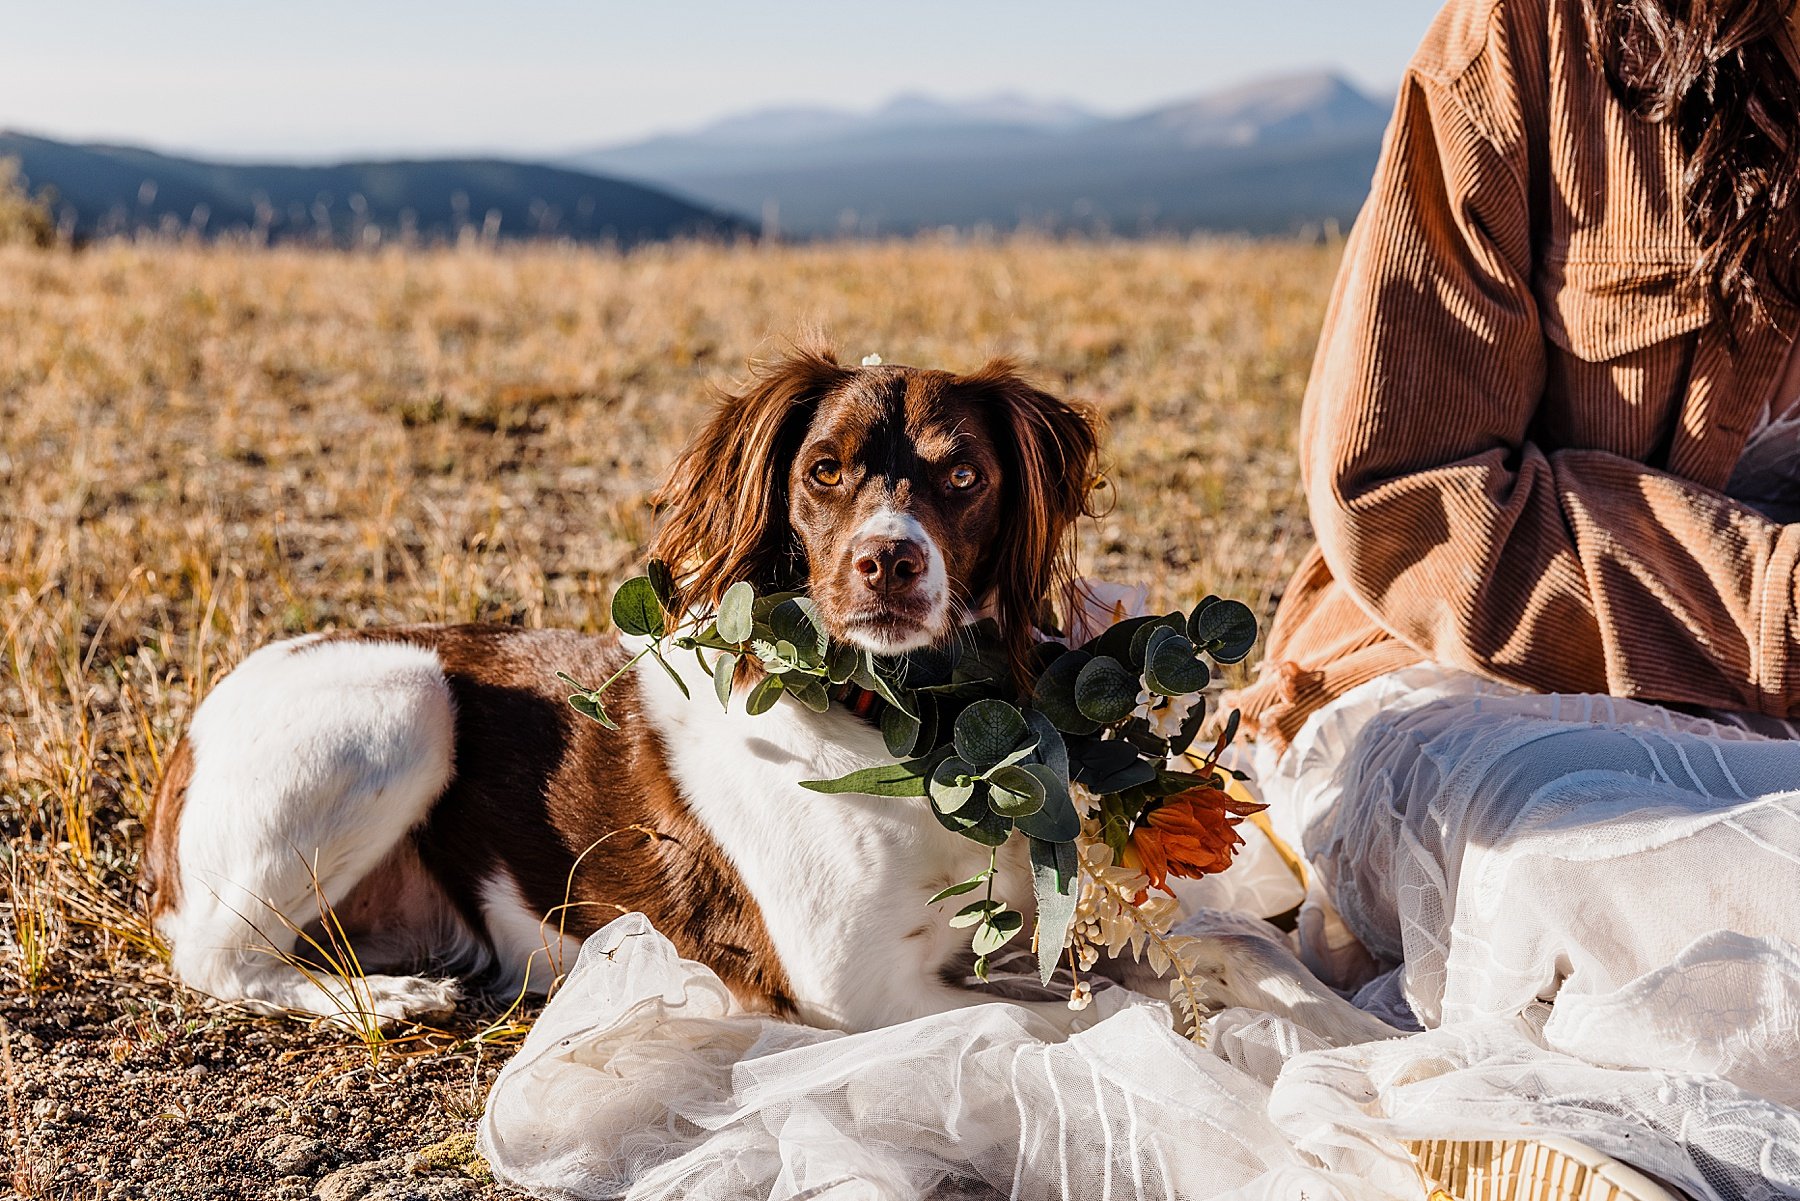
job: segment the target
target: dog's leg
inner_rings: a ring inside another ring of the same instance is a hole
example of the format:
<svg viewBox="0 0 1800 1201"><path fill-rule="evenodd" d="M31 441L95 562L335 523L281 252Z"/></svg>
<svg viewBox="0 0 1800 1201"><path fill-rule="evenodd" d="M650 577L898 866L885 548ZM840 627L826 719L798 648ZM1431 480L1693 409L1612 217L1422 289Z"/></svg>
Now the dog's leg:
<svg viewBox="0 0 1800 1201"><path fill-rule="evenodd" d="M176 900L158 924L172 945L172 967L184 984L259 1012L296 1011L325 1015L350 1025L407 1018L454 1008L454 985L415 977L363 975L339 947L296 945L300 928L337 929L331 910L421 821L449 781L452 772L453 716L451 697L435 653L400 644L300 640L260 650L224 679L200 707L189 735L192 764L176 836Z"/></svg>

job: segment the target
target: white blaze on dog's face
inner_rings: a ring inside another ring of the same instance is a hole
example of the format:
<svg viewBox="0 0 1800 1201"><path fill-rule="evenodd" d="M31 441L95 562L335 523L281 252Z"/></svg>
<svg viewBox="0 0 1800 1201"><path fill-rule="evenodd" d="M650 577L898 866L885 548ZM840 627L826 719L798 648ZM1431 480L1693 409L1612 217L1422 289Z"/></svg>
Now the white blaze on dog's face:
<svg viewBox="0 0 1800 1201"><path fill-rule="evenodd" d="M951 385L951 376L898 369L858 372L853 384L821 399L792 463L788 489L790 523L807 556L809 591L833 635L878 654L896 654L939 642L992 580L992 552L1001 531L1005 478L990 414Z"/></svg>

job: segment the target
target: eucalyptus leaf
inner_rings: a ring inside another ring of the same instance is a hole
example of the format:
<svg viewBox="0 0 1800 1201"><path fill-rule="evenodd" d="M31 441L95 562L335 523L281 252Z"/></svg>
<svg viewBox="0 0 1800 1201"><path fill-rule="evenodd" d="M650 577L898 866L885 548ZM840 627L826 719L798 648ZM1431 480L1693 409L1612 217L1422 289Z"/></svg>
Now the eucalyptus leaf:
<svg viewBox="0 0 1800 1201"><path fill-rule="evenodd" d="M1034 740L1024 743L983 773L984 778L992 780L996 772L1023 762L1037 753L1038 743Z"/></svg>
<svg viewBox="0 0 1800 1201"><path fill-rule="evenodd" d="M989 804L995 811L1016 821L1039 812L1044 806L1047 789L1045 784L1024 766L1006 766L994 770L986 778L990 787Z"/></svg>
<svg viewBox="0 0 1800 1201"><path fill-rule="evenodd" d="M823 664L828 648L828 641L823 621L814 602L808 598L799 596L783 601L769 613L769 623L778 640L790 643L797 649L797 659L808 664Z"/></svg>
<svg viewBox="0 0 1800 1201"><path fill-rule="evenodd" d="M849 681L855 674L861 657L856 647L846 642L832 647L828 661L828 678L833 685L841 685Z"/></svg>
<svg viewBox="0 0 1800 1201"><path fill-rule="evenodd" d="M664 611L649 577L639 576L625 581L614 593L611 606L613 624L622 632L629 635L659 637L665 633Z"/></svg>
<svg viewBox="0 0 1800 1201"><path fill-rule="evenodd" d="M926 905L934 905L953 897L971 892L980 887L989 879L989 872L985 870L968 879L948 886L928 899Z"/></svg>
<svg viewBox="0 0 1800 1201"><path fill-rule="evenodd" d="M962 656L964 644L960 640L945 647L928 647L908 652L899 658L896 664L898 683L909 689L945 686L952 682L956 665Z"/></svg>
<svg viewBox="0 0 1800 1201"><path fill-rule="evenodd" d="M985 620L970 629L959 642L950 678L952 684L965 691L984 685L998 684L1010 679L1011 669L995 623Z"/></svg>
<svg viewBox="0 0 1800 1201"><path fill-rule="evenodd" d="M990 899L985 899L965 906L949 919L948 924L953 928L965 928L987 922L992 916L1006 910L1002 902Z"/></svg>
<svg viewBox="0 0 1800 1201"><path fill-rule="evenodd" d="M959 714L954 725L953 739L957 754L984 771L1002 762L1019 744L1030 730L1023 713L1006 701L990 698L974 702Z"/></svg>
<svg viewBox="0 0 1800 1201"><path fill-rule="evenodd" d="M781 675L766 675L750 692L746 705L747 712L753 716L762 714L774 706L785 688Z"/></svg>
<svg viewBox="0 0 1800 1201"><path fill-rule="evenodd" d="M921 724L921 731L917 740L915 754L924 752L937 747L940 741L940 705L936 698L928 694L912 694L910 698L917 711L917 718Z"/></svg>
<svg viewBox="0 0 1800 1201"><path fill-rule="evenodd" d="M1049 764L1026 764L1020 769L1032 774L1044 789L1045 799L1043 805L1032 814L1016 819L1017 829L1031 837L1054 842L1065 842L1076 837L1081 827L1080 817L1074 806L1067 775L1059 773Z"/></svg>
<svg viewBox="0 0 1800 1201"><path fill-rule="evenodd" d="M813 712L822 713L827 712L830 704L828 692L820 679L797 672L789 673L783 678L785 690Z"/></svg>
<svg viewBox="0 0 1800 1201"><path fill-rule="evenodd" d="M1037 916L1037 951L1041 983L1048 984L1055 971L1068 937L1078 901L1077 875L1078 869L1077 851L1071 841L1051 841L1033 837L1028 840Z"/></svg>
<svg viewBox="0 0 1800 1201"><path fill-rule="evenodd" d="M1002 910L991 915L989 920L977 928L971 940L971 947L980 956L988 956L1011 941L1023 929L1023 916L1014 910Z"/></svg>
<svg viewBox="0 0 1800 1201"><path fill-rule="evenodd" d="M1148 615L1128 618L1113 624L1081 648L1096 657L1105 656L1129 663L1133 641L1140 630L1161 620L1158 616Z"/></svg>
<svg viewBox="0 0 1800 1201"><path fill-rule="evenodd" d="M981 792L985 790L984 785L968 804L953 813L945 814L932 805L931 812L946 829L984 846L997 847L1006 842L1015 827L1012 820L994 812Z"/></svg>
<svg viewBox="0 0 1800 1201"><path fill-rule="evenodd" d="M597 696L591 693L580 693L569 696L568 702L577 712L611 730L616 730L620 728L616 722L610 718Z"/></svg>
<svg viewBox="0 0 1800 1201"><path fill-rule="evenodd" d="M1138 677L1114 658L1098 655L1081 668L1075 684L1075 699L1077 707L1083 716L1103 726L1126 718L1137 705Z"/></svg>
<svg viewBox="0 0 1800 1201"><path fill-rule="evenodd" d="M729 710L729 702L733 691L738 660L735 656L721 652L714 663L712 670L715 692L723 708Z"/></svg>
<svg viewBox="0 0 1800 1201"><path fill-rule="evenodd" d="M1056 729L1069 734L1088 734L1098 729L1099 725L1080 711L1076 701L1075 688L1081 671L1093 658L1087 652L1075 650L1059 656L1048 665L1039 676L1033 689L1032 706L1046 717Z"/></svg>
<svg viewBox="0 0 1800 1201"><path fill-rule="evenodd" d="M1084 739L1079 747L1071 746L1071 757L1074 769L1072 779L1093 793L1100 794L1115 793L1153 781L1156 777L1156 768L1141 758L1139 752L1127 742Z"/></svg>
<svg viewBox="0 0 1800 1201"><path fill-rule="evenodd" d="M753 621L766 624L775 608L786 601L804 596L802 592L790 590L755 596L752 609Z"/></svg>
<svg viewBox="0 0 1800 1201"><path fill-rule="evenodd" d="M1165 696L1178 697L1200 692L1210 682L1210 671L1197 656L1196 646L1183 635L1172 633L1154 643L1145 670L1145 681L1151 690Z"/></svg>
<svg viewBox="0 0 1800 1201"><path fill-rule="evenodd" d="M728 588L720 602L715 622L719 637L726 642L736 645L741 645L750 639L753 629L753 609L755 598L754 588L748 582L740 581Z"/></svg>
<svg viewBox="0 0 1800 1201"><path fill-rule="evenodd" d="M1035 709L1025 709L1024 715L1034 741L1034 753L1039 762L1047 766L1065 782L1069 779L1070 765L1066 743L1061 733L1044 713Z"/></svg>
<svg viewBox="0 0 1800 1201"><path fill-rule="evenodd" d="M1189 620L1189 633L1192 641L1219 662L1226 664L1239 662L1247 656L1253 648L1257 637L1257 625L1254 613L1240 601L1209 598L1195 609Z"/></svg>
<svg viewBox="0 0 1800 1201"><path fill-rule="evenodd" d="M1131 643L1128 663L1141 671L1146 663L1152 645L1160 636L1160 632L1165 630L1175 633L1186 633L1186 620L1181 614L1177 613L1153 619L1136 630Z"/></svg>
<svg viewBox="0 0 1800 1201"><path fill-rule="evenodd" d="M891 797L924 797L927 793L927 783L938 762L946 756L939 754L857 770L835 779L801 781L801 786L813 791L828 794L861 794Z"/></svg>
<svg viewBox="0 0 1800 1201"><path fill-rule="evenodd" d="M959 758L953 756L943 760L933 772L928 786L933 805L943 814L953 814L969 803L974 796L976 784L971 765Z"/></svg>
<svg viewBox="0 0 1800 1201"><path fill-rule="evenodd" d="M918 747L919 737L923 729L921 720L891 705L883 707L880 720L880 726L886 748L891 755L902 757L912 754Z"/></svg>
<svg viewBox="0 0 1800 1201"><path fill-rule="evenodd" d="M1158 647L1170 637L1186 637L1186 619L1177 618L1172 624L1159 623L1146 628L1145 635L1141 648L1142 656L1135 661L1140 669L1146 666Z"/></svg>

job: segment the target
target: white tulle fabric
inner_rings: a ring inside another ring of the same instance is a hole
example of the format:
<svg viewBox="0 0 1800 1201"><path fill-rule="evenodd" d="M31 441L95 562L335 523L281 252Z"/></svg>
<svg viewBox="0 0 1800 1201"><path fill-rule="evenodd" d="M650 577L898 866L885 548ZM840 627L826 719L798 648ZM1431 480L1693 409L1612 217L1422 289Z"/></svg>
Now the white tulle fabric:
<svg viewBox="0 0 1800 1201"><path fill-rule="evenodd" d="M1118 990L1098 994L1101 1021L1066 1040L1024 1009L992 1003L858 1035L811 1029L740 1012L708 969L685 960L637 914L597 932L490 1097L480 1143L500 1178L545 1198L828 1198L1408 1198L1421 1195L1405 1139L1562 1135L1578 1139L1709 1201L1800 1196L1800 831L1800 744L1625 701L1528 696L1427 667L1371 683L1319 714L1262 782L1273 812L1316 865L1302 920L1302 953L1370 1010L1433 1030L1339 1049L1279 1014L1230 1009L1210 1019L1205 1049L1174 1035L1165 1007ZM1268 856L1243 868L1281 871Z"/></svg>

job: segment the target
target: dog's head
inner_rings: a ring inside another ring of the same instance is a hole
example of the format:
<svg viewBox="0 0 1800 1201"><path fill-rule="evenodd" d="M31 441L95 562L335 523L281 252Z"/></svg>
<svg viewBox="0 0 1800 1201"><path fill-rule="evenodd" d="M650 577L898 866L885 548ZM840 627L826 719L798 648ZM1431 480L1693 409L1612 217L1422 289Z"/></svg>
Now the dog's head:
<svg viewBox="0 0 1800 1201"><path fill-rule="evenodd" d="M676 567L684 604L713 604L737 580L749 580L761 591L804 588L818 606L831 637L884 655L937 644L974 613L995 617L1016 666L1023 666L1043 600L1072 569L1072 523L1088 510L1096 476L1097 432L1089 413L1026 384L1009 363L995 362L970 375L896 366L846 367L826 351L800 350L758 367L744 392L721 397L708 424L684 451L658 498L666 513L653 553Z"/></svg>

